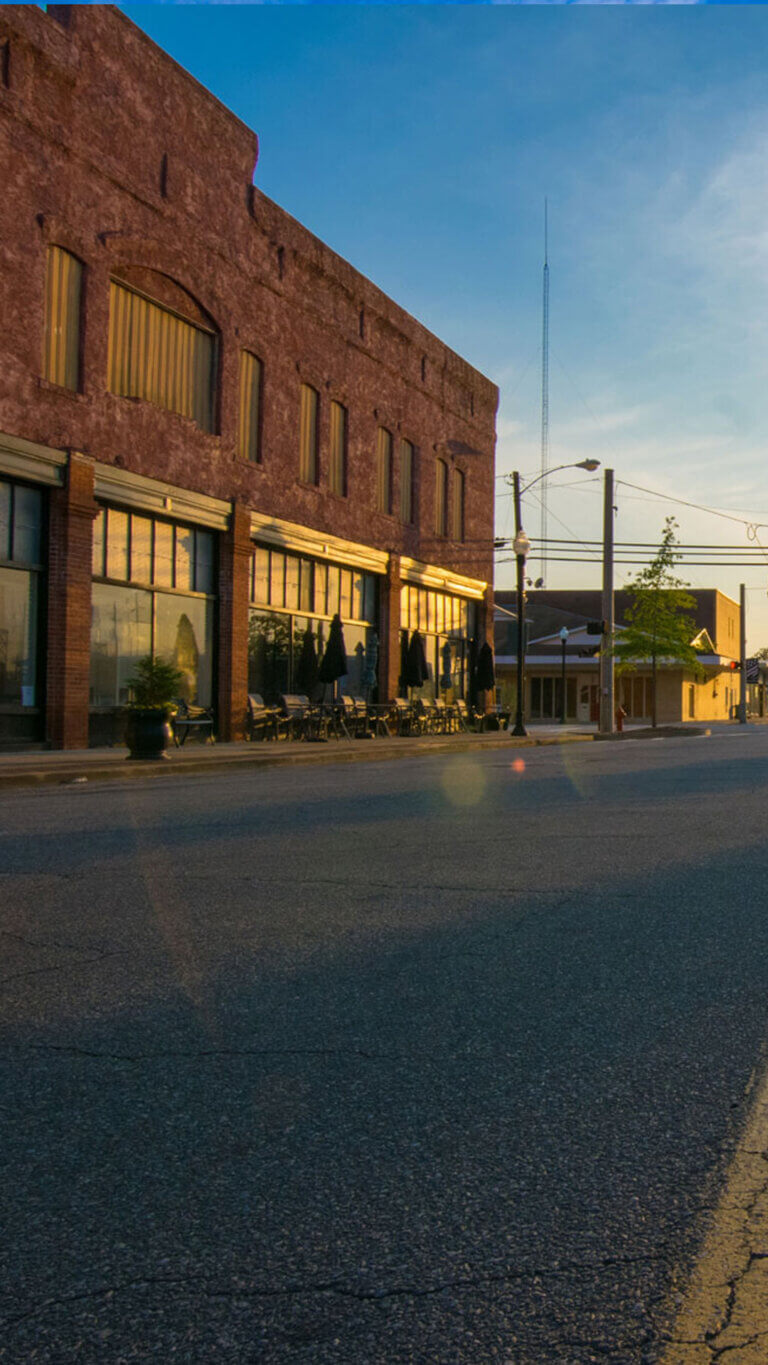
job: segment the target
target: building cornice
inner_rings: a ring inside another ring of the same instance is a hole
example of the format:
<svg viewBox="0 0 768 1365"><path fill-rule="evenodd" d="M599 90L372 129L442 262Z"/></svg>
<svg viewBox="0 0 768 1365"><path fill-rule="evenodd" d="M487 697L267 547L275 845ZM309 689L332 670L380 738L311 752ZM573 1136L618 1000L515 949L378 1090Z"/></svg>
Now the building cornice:
<svg viewBox="0 0 768 1365"><path fill-rule="evenodd" d="M62 486L64 482L64 473L68 460L68 451L47 447L21 438L0 433L0 473L32 482L45 484L51 486Z"/></svg>
<svg viewBox="0 0 768 1365"><path fill-rule="evenodd" d="M483 600L488 584L484 581L475 579L446 568L419 561L404 556L401 560L401 580L422 586L479 600Z"/></svg>
<svg viewBox="0 0 768 1365"><path fill-rule="evenodd" d="M283 519L251 512L251 535L254 540L277 548L382 574L386 571L389 558L387 553L365 545L318 531Z"/></svg>
<svg viewBox="0 0 768 1365"><path fill-rule="evenodd" d="M97 499L113 502L221 531L228 530L232 508L231 503L110 465L94 462L94 495Z"/></svg>

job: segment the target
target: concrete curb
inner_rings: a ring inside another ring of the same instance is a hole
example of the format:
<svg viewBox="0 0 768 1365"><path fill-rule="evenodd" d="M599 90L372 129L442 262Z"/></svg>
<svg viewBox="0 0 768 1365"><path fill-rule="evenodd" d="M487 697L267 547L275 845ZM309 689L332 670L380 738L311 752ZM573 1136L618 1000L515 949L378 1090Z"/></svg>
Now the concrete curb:
<svg viewBox="0 0 768 1365"><path fill-rule="evenodd" d="M33 768L29 762L14 767L11 759L0 759L0 791L26 786L69 785L102 781L151 779L200 775L225 771L303 765L379 761L500 749L540 747L593 741L594 734L572 734L513 737L505 734L471 735L404 739L395 746L385 740L359 741L330 741L326 744L311 745L300 742L289 745L266 743L227 751L227 745L215 746L194 757L172 751L168 761L152 762L128 761L121 752L106 760L82 753L68 760L42 756Z"/></svg>

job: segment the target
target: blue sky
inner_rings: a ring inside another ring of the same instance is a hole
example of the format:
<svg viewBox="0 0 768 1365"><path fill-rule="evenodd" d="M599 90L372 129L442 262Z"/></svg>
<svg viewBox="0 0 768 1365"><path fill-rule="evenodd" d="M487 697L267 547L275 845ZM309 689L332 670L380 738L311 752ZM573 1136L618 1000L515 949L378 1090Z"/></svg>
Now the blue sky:
<svg viewBox="0 0 768 1365"><path fill-rule="evenodd" d="M148 5L124 7L127 14L259 133L257 185L501 386L497 471L539 471L542 202L548 196L550 261L550 465L594 457L614 467L619 480L731 512L743 521L730 522L618 487L617 540L658 541L665 515L676 513L684 541L748 544L746 523L768 522L768 179L767 9L761 6ZM601 533L601 483L566 474L551 479L549 534L597 539ZM768 643L768 548L762 566L743 570L689 568L689 582L737 594L739 580L747 581L750 647ZM596 568L550 565L548 586L597 585ZM497 533L511 529L509 498L499 497ZM529 533L539 533L536 500L529 496L525 517ZM511 565L500 564L498 583L512 585ZM768 547L768 524L756 534Z"/></svg>

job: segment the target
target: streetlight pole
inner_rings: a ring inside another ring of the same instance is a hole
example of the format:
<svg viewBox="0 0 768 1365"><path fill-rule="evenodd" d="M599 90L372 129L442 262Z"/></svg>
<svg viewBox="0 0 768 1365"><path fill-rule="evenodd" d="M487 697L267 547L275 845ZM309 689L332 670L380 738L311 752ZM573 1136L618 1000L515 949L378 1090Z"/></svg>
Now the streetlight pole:
<svg viewBox="0 0 768 1365"><path fill-rule="evenodd" d="M566 718L566 646L569 636L569 632L566 627L562 627L560 631L561 648L562 652L561 665L561 691L560 724L565 724Z"/></svg>
<svg viewBox="0 0 768 1365"><path fill-rule="evenodd" d="M519 474L516 470L513 475L515 533L513 545L517 565L516 584L517 610L517 665L516 710L515 724L511 734L517 737L525 737L527 733L524 724L524 696L525 630L525 603L524 580L526 556L530 547L530 542L521 525L521 499Z"/></svg>
<svg viewBox="0 0 768 1365"><path fill-rule="evenodd" d="M515 535L513 546L517 566L516 585L517 609L517 687L515 726L511 732L514 737L525 737L527 733L524 723L525 609L524 579L526 558L530 549L530 541L521 525L521 496L542 479L562 469L579 468L593 473L599 466L600 462L591 458L576 463L559 465L545 471L530 482L521 492L519 471L513 471L512 478L514 505Z"/></svg>

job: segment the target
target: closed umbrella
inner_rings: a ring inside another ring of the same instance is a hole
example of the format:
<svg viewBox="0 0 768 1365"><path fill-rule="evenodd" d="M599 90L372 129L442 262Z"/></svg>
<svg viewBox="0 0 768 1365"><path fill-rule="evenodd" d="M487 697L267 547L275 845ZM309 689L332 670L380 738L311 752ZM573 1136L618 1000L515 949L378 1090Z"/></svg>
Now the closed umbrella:
<svg viewBox="0 0 768 1365"><path fill-rule="evenodd" d="M442 671L439 681L439 686L442 691L446 691L452 686L452 651L450 643L446 641L441 649Z"/></svg>
<svg viewBox="0 0 768 1365"><path fill-rule="evenodd" d="M327 646L320 664L318 676L320 681L326 684L334 684L340 677L348 675L348 666L341 619L337 612L332 619Z"/></svg>
<svg viewBox="0 0 768 1365"><path fill-rule="evenodd" d="M429 675L423 638L417 628L411 636L406 657L406 670L405 681L407 686L419 688L427 681Z"/></svg>
<svg viewBox="0 0 768 1365"><path fill-rule="evenodd" d="M488 691L494 688L495 679L493 653L490 645L486 641L481 647L478 653L475 676L475 686L478 691Z"/></svg>
<svg viewBox="0 0 768 1365"><path fill-rule="evenodd" d="M301 651L296 670L296 684L298 691L312 699L318 683L319 667L314 634L308 625L303 634Z"/></svg>
<svg viewBox="0 0 768 1365"><path fill-rule="evenodd" d="M368 696L377 685L377 671L379 648L378 634L373 630L366 641L364 660L364 665L361 683L363 689Z"/></svg>

